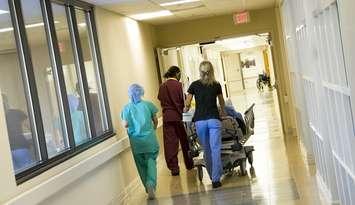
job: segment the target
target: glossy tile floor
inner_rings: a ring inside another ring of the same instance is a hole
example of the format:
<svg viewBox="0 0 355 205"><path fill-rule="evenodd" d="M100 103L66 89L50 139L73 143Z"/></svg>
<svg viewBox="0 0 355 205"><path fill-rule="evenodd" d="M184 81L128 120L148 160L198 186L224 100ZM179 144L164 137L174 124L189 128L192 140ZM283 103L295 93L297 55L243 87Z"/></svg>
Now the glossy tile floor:
<svg viewBox="0 0 355 205"><path fill-rule="evenodd" d="M212 204L221 205L243 204L248 205L275 205L273 204L288 205L300 204L305 205L315 205L322 204L319 198L316 183L314 166L307 166L304 162L296 138L288 137L283 137L276 94L276 91L266 91L259 93L254 90L249 90L232 97L234 103L238 110L244 111L250 104L255 103L255 133L246 144L255 146L254 159L255 175L251 176L249 171L247 176L238 176L238 168L231 176L224 176L222 181L223 185L220 189L212 189L210 180L205 169L204 178L202 182L198 181L196 170L186 171L183 164L180 164L181 171L180 176L172 177L169 171L166 167L162 149L159 157L158 168L158 185L156 195L156 200L148 201L142 185L135 193L125 204L134 205L154 204L165 205L208 205ZM161 129L158 131L161 139ZM180 156L180 162L182 162L182 156Z"/></svg>

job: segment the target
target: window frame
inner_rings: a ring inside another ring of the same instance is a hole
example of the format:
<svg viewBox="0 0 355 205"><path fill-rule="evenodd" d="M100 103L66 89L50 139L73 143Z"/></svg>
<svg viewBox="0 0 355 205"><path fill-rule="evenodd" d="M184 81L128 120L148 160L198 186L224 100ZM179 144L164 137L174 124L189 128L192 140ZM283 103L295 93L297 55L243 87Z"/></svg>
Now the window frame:
<svg viewBox="0 0 355 205"><path fill-rule="evenodd" d="M34 166L15 174L16 181L18 185L39 175L44 172L89 149L115 135L113 128L105 81L99 44L96 27L96 23L94 9L94 5L77 0L37 0L41 5L41 12L43 19L47 42L49 47L49 51L52 69L58 80L56 88L59 96L60 110L65 120L64 124L65 130L69 140L69 149L51 158L48 157L45 135L40 107L40 102L36 85L35 76L24 20L22 12L21 0L8 0L9 7L18 53L28 109L34 134L38 141L39 147L40 161ZM78 78L80 85L83 89L85 105L86 110L88 114L91 136L90 140L78 146L75 145L73 129L72 126L63 70L57 36L55 28L52 7L52 3L56 3L65 7L72 44L74 60L77 64L81 74ZM108 129L100 136L96 136L94 120L89 94L89 88L86 75L78 27L76 20L76 11L77 7L85 12L88 31L88 37L92 48L93 61L96 61L94 69L96 69L100 82L98 82L105 110L104 116L106 116L107 125Z"/></svg>

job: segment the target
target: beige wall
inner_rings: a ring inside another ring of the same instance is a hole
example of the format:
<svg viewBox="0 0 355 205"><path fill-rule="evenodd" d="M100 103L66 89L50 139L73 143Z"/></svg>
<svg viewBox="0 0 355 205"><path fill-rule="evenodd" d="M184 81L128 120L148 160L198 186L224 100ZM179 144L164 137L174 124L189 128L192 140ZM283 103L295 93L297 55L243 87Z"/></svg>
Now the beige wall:
<svg viewBox="0 0 355 205"><path fill-rule="evenodd" d="M227 37L231 37L242 36L248 34L252 34L269 31L273 29L275 25L275 13L273 9L265 9L263 10L251 11L250 15L251 23L238 26L234 25L232 15L226 15L208 18L201 19L182 22L173 24L155 26L158 44L160 46L168 47L169 46L174 46L184 44L190 44L193 42L200 42L214 40L220 38Z"/></svg>
<svg viewBox="0 0 355 205"><path fill-rule="evenodd" d="M157 45L160 47L165 47L181 45L208 41L231 37L235 37L258 33L269 32L272 34L273 43L273 47L275 75L278 85L278 90L280 102L280 108L282 113L283 127L285 134L295 135L295 125L289 93L289 88L290 89L285 59L282 53L284 51L283 46L283 41L279 38L283 36L279 34L281 26L279 19L278 9L271 8L261 10L251 11L250 16L251 22L247 24L235 26L233 22L232 15L227 15L195 20L188 21L172 24L155 26L155 30L157 39Z"/></svg>
<svg viewBox="0 0 355 205"><path fill-rule="evenodd" d="M114 127L117 132L117 137L112 138L81 154L49 170L37 177L18 186L16 184L10 163L11 159L3 113L0 109L0 129L1 139L0 150L1 162L0 171L1 175L0 179L0 205L21 196L31 197L31 191L36 190L42 186L48 184L47 180L53 180L54 177L98 154L115 143L126 135L125 130L121 128L119 117L120 112L123 106L128 102L127 91L129 84L135 82L144 86L146 92L145 97L158 105L156 98L158 87L158 81L156 65L153 49L154 37L154 31L151 26L139 23L130 19L102 9L96 9L96 16L99 40L101 51L106 82ZM131 186L137 179L137 174L130 151L126 150L102 165L96 168L43 201L42 204L86 204L91 205L104 204L108 204L118 199L127 187ZM29 200L27 204L32 204Z"/></svg>

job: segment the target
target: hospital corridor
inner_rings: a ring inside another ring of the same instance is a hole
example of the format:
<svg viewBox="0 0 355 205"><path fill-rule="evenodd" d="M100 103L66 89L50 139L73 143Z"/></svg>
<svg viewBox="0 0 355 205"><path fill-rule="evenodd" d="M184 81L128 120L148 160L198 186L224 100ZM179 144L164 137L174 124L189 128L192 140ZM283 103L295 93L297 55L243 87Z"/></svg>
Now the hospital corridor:
<svg viewBox="0 0 355 205"><path fill-rule="evenodd" d="M0 205L269 205L355 205L355 27L354 20L355 1L351 0L0 0Z"/></svg>

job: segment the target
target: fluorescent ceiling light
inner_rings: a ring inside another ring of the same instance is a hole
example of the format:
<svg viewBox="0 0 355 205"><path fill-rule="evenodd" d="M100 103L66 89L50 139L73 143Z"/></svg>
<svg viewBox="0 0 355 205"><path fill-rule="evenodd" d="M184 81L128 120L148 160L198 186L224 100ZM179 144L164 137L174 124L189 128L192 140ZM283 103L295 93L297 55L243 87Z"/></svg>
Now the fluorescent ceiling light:
<svg viewBox="0 0 355 205"><path fill-rule="evenodd" d="M188 3L197 2L201 0L179 0L181 1L176 1L164 3L162 3L159 5L164 7L166 6L170 6L184 4Z"/></svg>
<svg viewBox="0 0 355 205"><path fill-rule="evenodd" d="M168 16L174 15L168 10L163 10L161 11L145 13L138 14L132 15L130 17L137 20L142 20L155 18L159 17Z"/></svg>
<svg viewBox="0 0 355 205"><path fill-rule="evenodd" d="M9 13L9 11L1 10L0 11L0 16L1 14L5 14Z"/></svg>
<svg viewBox="0 0 355 205"><path fill-rule="evenodd" d="M27 28L31 28L44 26L44 25L43 21L42 23L37 23L31 24L24 26Z"/></svg>
<svg viewBox="0 0 355 205"><path fill-rule="evenodd" d="M14 29L11 27L7 28L4 28L0 29L0 33L12 31Z"/></svg>
<svg viewBox="0 0 355 205"><path fill-rule="evenodd" d="M42 21L41 23L37 23L31 24L26 25L25 28L31 28L44 26L44 24ZM2 28L0 29L0 33L6 32L13 31L13 27L9 27L7 28ZM56 21L54 22L55 24L60 23L59 21Z"/></svg>
<svg viewBox="0 0 355 205"><path fill-rule="evenodd" d="M79 23L78 26L81 27L86 27L86 23Z"/></svg>

